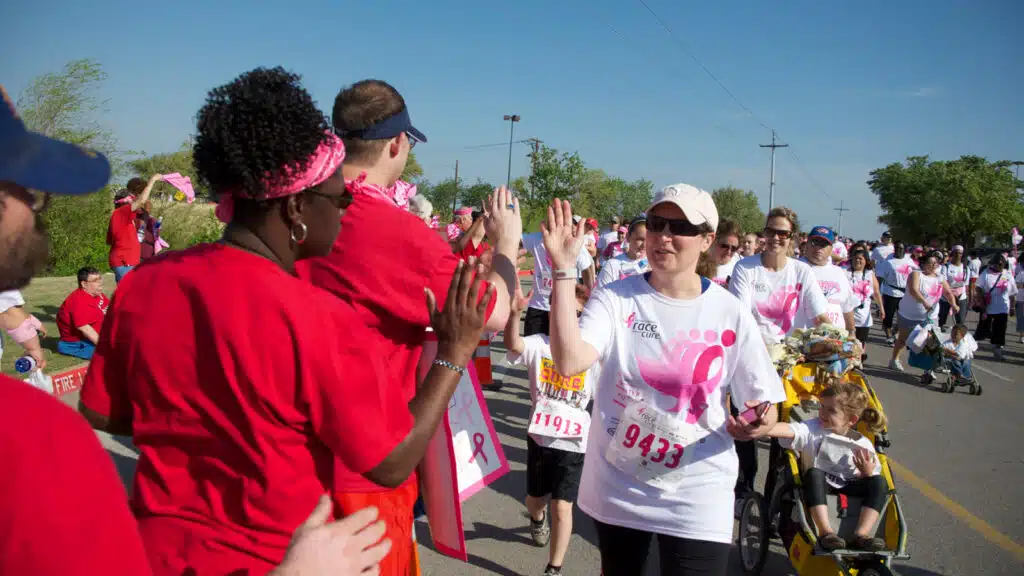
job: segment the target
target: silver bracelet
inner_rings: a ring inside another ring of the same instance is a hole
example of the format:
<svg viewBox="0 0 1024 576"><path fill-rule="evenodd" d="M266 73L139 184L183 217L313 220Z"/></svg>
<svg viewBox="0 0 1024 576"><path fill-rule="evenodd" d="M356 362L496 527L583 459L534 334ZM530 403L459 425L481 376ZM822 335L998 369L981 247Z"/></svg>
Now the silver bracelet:
<svg viewBox="0 0 1024 576"><path fill-rule="evenodd" d="M432 365L440 366L457 372L460 376L464 374L466 369L465 367L461 367L442 359L436 358L432 361Z"/></svg>

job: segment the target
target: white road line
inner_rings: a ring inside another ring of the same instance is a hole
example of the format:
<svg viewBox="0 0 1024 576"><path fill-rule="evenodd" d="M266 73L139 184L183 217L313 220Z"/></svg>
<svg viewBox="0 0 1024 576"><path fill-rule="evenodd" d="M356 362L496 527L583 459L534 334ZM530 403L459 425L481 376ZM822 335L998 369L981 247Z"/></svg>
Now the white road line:
<svg viewBox="0 0 1024 576"><path fill-rule="evenodd" d="M998 373L977 364L973 363L972 368L979 370L985 373L1005 381L1013 383L1013 380Z"/></svg>

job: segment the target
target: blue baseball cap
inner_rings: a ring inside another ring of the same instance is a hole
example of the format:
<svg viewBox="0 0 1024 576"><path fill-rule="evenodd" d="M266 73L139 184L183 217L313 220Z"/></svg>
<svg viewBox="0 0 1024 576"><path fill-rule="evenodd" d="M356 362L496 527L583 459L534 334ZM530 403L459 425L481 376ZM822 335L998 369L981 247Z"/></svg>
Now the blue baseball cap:
<svg viewBox="0 0 1024 576"><path fill-rule="evenodd" d="M407 106L397 113L365 128L349 130L335 130L338 136L342 138L353 137L365 140L388 139L393 138L404 132L417 142L427 143L427 137L412 125Z"/></svg>
<svg viewBox="0 0 1024 576"><path fill-rule="evenodd" d="M0 96L6 105L0 105L0 181L12 182L23 187L55 194L83 194L95 191L106 185L111 175L111 167L106 157L101 153L29 131L17 114L12 102L1 85Z"/></svg>
<svg viewBox="0 0 1024 576"><path fill-rule="evenodd" d="M831 244L835 244L835 235L831 228L824 226L815 226L808 235L808 240L817 237L827 240Z"/></svg>

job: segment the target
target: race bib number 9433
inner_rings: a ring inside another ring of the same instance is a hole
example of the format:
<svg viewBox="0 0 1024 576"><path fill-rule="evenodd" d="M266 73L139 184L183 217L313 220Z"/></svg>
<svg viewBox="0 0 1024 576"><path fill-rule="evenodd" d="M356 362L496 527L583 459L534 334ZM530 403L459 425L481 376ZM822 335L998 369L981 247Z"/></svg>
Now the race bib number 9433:
<svg viewBox="0 0 1024 576"><path fill-rule="evenodd" d="M608 462L623 472L644 483L663 490L672 490L678 488L684 480L684 467L692 459L688 451L697 438L698 431L696 427L642 402L630 404L626 410L605 455Z"/></svg>

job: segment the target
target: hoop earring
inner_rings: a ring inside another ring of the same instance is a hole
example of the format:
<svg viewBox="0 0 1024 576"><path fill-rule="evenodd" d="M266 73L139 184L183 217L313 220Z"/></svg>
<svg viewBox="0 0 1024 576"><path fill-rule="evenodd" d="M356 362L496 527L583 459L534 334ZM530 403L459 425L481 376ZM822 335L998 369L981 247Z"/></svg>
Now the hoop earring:
<svg viewBox="0 0 1024 576"><path fill-rule="evenodd" d="M290 233L290 237L291 241L297 245L301 245L307 240L308 234L308 228L303 222L299 222L297 225L301 230L301 239L296 236L294 225L291 229Z"/></svg>

